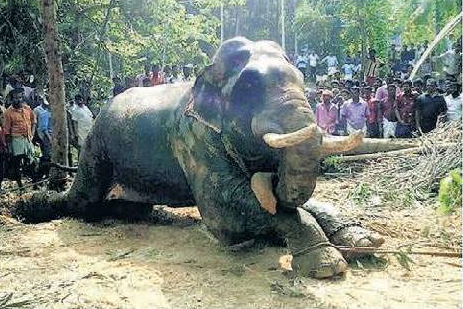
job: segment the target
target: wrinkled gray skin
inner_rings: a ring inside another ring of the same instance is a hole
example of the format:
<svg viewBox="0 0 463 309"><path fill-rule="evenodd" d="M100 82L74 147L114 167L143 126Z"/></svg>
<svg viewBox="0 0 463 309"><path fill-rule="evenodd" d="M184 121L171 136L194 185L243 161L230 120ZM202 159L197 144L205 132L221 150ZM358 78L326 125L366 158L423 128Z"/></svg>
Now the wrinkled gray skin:
<svg viewBox="0 0 463 309"><path fill-rule="evenodd" d="M295 254L293 265L301 274L318 277L328 277L344 271L345 262L337 250L329 246L308 250L303 249L317 244L330 242L311 213L317 215L316 208L305 207L309 212L297 208L309 200L315 187L322 137L319 132L300 145L281 149L271 149L261 138L265 133L290 133L314 123L314 115L304 96L302 75L287 59L283 51L276 43L268 41L252 42L243 38L236 38L226 42L221 46L213 60L213 64L206 68L194 83L184 83L146 88L132 88L117 96L99 115L82 151L77 175L66 197L68 213L82 216L96 216L112 210L103 202L110 189L117 183L124 188L123 200L142 203L181 206L197 205L204 223L217 238L228 245L265 235L282 237ZM278 202L277 215L272 215L263 209L250 187L250 177L257 172L274 172L274 192ZM332 224L322 215L319 220L328 222L326 229L343 224ZM142 210L129 209L134 212Z"/></svg>
<svg viewBox="0 0 463 309"><path fill-rule="evenodd" d="M198 205L202 218L211 231L220 239L230 243L238 242L261 231L274 229L276 218L261 208L250 187L250 176L256 172L274 172L279 176L275 181L275 192L281 206L296 208L309 199L315 187L319 161L317 149L321 142L321 136L317 134L310 140L301 145L281 150L272 149L263 142L262 135L266 133L286 133L296 131L314 122L314 116L304 98L302 74L288 62L283 51L276 43L267 41L251 42L241 37L224 43L216 54L212 65L206 68L195 84L185 83L143 88L133 88L116 97L110 105L101 112L88 138L81 156L78 173L68 195L73 210L87 213L106 197L109 189L116 183L122 185L127 193L123 199L154 204L166 204L172 206ZM226 145L231 145L232 151L241 159L245 166L240 166ZM253 118L258 120L257 128L252 132L251 125Z"/></svg>

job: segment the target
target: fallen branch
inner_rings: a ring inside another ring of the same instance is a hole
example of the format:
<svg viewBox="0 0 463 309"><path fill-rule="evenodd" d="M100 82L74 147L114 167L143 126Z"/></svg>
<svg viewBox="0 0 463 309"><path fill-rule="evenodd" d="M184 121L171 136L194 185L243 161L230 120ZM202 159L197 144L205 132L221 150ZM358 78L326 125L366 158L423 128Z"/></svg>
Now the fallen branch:
<svg viewBox="0 0 463 309"><path fill-rule="evenodd" d="M442 257L452 257L461 258L462 256L462 251L454 252L449 252L427 251L403 251L387 249L382 249L374 247L354 247L338 246L334 246L339 250L343 252L356 253L368 253L391 254L399 254L403 253L413 255L426 255Z"/></svg>
<svg viewBox="0 0 463 309"><path fill-rule="evenodd" d="M413 148L403 149L399 150L384 152L356 155L342 156L337 159L337 162L347 162L360 161L376 159L390 157L400 156L409 154L420 153L424 152L428 147L415 147ZM437 145L436 148L439 152L448 148L457 146L457 143L444 143L446 144Z"/></svg>

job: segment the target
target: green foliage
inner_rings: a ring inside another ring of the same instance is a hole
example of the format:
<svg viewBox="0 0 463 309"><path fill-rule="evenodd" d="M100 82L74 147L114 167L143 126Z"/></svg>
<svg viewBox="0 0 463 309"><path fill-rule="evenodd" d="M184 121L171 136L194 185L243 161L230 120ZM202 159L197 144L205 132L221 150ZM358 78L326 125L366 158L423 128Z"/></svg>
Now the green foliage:
<svg viewBox="0 0 463 309"><path fill-rule="evenodd" d="M188 63L192 63L202 66L209 60L205 52L215 49L219 44L217 36L218 21L207 8L215 4L207 1L193 1L188 7L175 0L57 0L57 22L66 84L67 96L71 97L85 87L97 105L108 96L111 85L109 62L109 54L111 54L114 72L121 77L132 77L142 72L145 65L182 66ZM0 2L0 73L13 74L29 68L36 75L41 87L45 86L47 78L43 48L43 36L41 14L38 0L11 0ZM231 1L235 4L239 4L243 1Z"/></svg>
<svg viewBox="0 0 463 309"><path fill-rule="evenodd" d="M389 1L379 0L355 0L335 1L331 0L327 1L305 0L300 2L296 14L295 23L301 34L301 39L320 54L324 54L329 50L334 51L337 55L341 57L348 53L351 54L361 52L362 40L366 47L374 47L378 52L379 56L386 57L387 53L388 42L391 33L389 16L391 15L391 6Z"/></svg>
<svg viewBox="0 0 463 309"><path fill-rule="evenodd" d="M408 252L404 252L400 251L396 253L394 253L394 254L396 258L400 265L406 269L407 271L411 271L411 265L409 264L415 264L413 260L410 257ZM410 247L409 249L409 253L411 251Z"/></svg>
<svg viewBox="0 0 463 309"><path fill-rule="evenodd" d="M385 60L387 56L388 47L393 35L400 35L406 45L420 44L426 41L432 41L438 30L461 10L461 0L412 0L408 1L398 0L345 0L341 1L331 0L322 1L318 0L300 0L296 11L294 28L299 34L302 44L307 44L321 55L330 50L335 52L340 58L347 54L354 54L362 51L362 42L365 49L372 48L376 49L379 57ZM460 30L454 34L458 35Z"/></svg>
<svg viewBox="0 0 463 309"><path fill-rule="evenodd" d="M91 94L98 102L107 96L111 84L109 70L109 54L116 74L122 77L132 77L142 72L145 65L181 66L187 63L194 63L200 66L205 65L219 43L220 31L220 8L223 3L224 13L223 29L226 39L241 34L253 40L268 39L280 42L281 38L280 0L145 0L57 0L57 21L68 97L72 96L81 88L90 88ZM362 48L374 47L382 59L386 58L388 43L393 34L400 34L406 43L419 43L432 39L438 29L461 9L461 0L322 0L285 0L286 22L286 49L292 53L296 33L298 37L298 46L307 45L322 54L333 50L341 59L346 53L360 53ZM39 0L0 0L0 73L13 74L27 69L34 73L42 87L46 84L47 73L44 60L42 24Z"/></svg>
<svg viewBox="0 0 463 309"><path fill-rule="evenodd" d="M419 44L432 41L437 34L447 22L461 11L461 0L418 0L404 1L394 0L392 2L394 6L394 19L398 21L394 25L393 30L395 34L401 34L405 44ZM457 27L453 35L461 35L461 27ZM438 53L443 50L443 42L437 50Z"/></svg>
<svg viewBox="0 0 463 309"><path fill-rule="evenodd" d="M439 204L438 211L444 214L452 213L455 209L461 206L462 200L462 181L461 170L457 169L450 172L449 175L441 180L440 185L438 196L438 202Z"/></svg>
<svg viewBox="0 0 463 309"><path fill-rule="evenodd" d="M358 185L357 185L351 193L350 196L351 199L358 204L360 204L368 202L374 193L372 188L366 183L362 183Z"/></svg>
<svg viewBox="0 0 463 309"><path fill-rule="evenodd" d="M340 161L340 156L328 156L330 157L326 157L323 162L326 169L332 169L337 170L339 169Z"/></svg>

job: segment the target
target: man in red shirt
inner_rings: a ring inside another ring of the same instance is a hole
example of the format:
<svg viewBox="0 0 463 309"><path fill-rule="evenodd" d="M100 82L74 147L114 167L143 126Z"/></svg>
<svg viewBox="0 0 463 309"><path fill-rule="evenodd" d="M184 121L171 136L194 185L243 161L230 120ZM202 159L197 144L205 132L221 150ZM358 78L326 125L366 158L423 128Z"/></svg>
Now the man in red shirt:
<svg viewBox="0 0 463 309"><path fill-rule="evenodd" d="M13 180L17 181L19 187L22 188L21 175L21 169L20 171L21 162L28 164L32 156L33 148L31 142L35 132L36 119L35 115L28 105L23 103L23 88L14 88L9 94L12 105L8 108L4 114L4 127L8 152L11 157L11 164L13 172Z"/></svg>
<svg viewBox="0 0 463 309"><path fill-rule="evenodd" d="M396 133L396 137L403 138L412 138L412 133L415 129L414 127L415 115L415 102L417 95L416 93L412 92L412 82L408 80L402 84L403 93L400 94L397 99L397 103L395 109L395 113L397 118Z"/></svg>
<svg viewBox="0 0 463 309"><path fill-rule="evenodd" d="M160 71L158 66L156 65L155 64L152 68L152 70L149 77L149 82L150 86L154 86L158 85L163 84L165 83L164 78L164 73Z"/></svg>

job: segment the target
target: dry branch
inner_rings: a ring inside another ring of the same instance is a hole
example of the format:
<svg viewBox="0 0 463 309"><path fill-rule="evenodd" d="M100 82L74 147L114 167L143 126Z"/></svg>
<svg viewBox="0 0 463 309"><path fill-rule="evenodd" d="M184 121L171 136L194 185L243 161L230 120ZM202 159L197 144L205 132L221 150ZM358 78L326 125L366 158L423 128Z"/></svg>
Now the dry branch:
<svg viewBox="0 0 463 309"><path fill-rule="evenodd" d="M375 153L357 155L343 156L337 159L338 162L345 162L360 161L376 159L406 155L420 153L424 153L427 149L427 147L423 146L421 147L417 147L411 148L392 151ZM457 143L448 143L442 144L436 146L437 151L442 151L448 148L457 146Z"/></svg>
<svg viewBox="0 0 463 309"><path fill-rule="evenodd" d="M337 249L343 252L354 253L368 253L391 254L400 254L421 255L425 255L443 257L448 257L461 258L462 256L462 251L454 252L450 252L428 251L403 251L388 249L384 249L373 247L354 247L336 246Z"/></svg>

